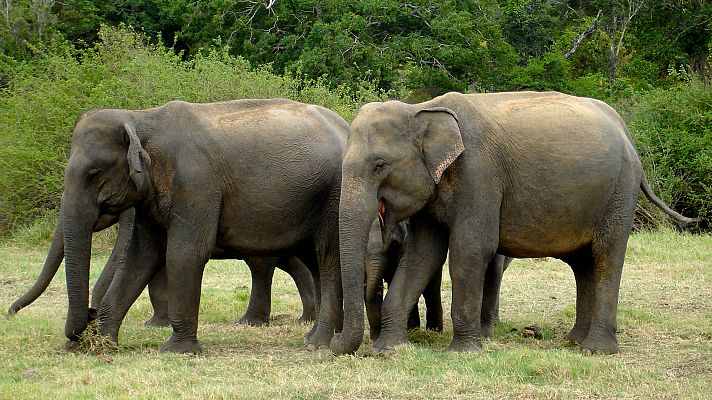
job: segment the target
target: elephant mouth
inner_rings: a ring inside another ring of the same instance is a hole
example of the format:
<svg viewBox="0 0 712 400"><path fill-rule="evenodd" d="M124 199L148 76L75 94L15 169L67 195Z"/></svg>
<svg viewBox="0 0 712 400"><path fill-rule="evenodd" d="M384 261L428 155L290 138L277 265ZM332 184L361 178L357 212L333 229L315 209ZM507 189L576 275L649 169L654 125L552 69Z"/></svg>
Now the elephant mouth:
<svg viewBox="0 0 712 400"><path fill-rule="evenodd" d="M378 211L378 217L381 229L383 230L385 227L385 208L386 208L384 199L382 197L380 200L379 198Z"/></svg>
<svg viewBox="0 0 712 400"><path fill-rule="evenodd" d="M388 220L388 216L386 214L386 204L384 199L380 197L378 207L378 215L379 223L381 230L382 238L382 244L384 248L388 246L391 236L393 229L393 222Z"/></svg>

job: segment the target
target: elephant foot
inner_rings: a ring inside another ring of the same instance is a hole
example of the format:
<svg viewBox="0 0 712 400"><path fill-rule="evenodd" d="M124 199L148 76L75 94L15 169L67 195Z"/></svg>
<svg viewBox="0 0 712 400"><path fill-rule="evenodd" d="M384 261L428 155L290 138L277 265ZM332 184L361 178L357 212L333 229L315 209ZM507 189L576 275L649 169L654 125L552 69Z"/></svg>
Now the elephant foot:
<svg viewBox="0 0 712 400"><path fill-rule="evenodd" d="M494 324L492 323L482 323L480 327L480 334L482 338L488 339L493 337L494 335Z"/></svg>
<svg viewBox="0 0 712 400"><path fill-rule="evenodd" d="M311 339L311 337L315 334L317 327L317 323L313 324L310 330L305 333L304 337L304 341L305 345L308 345L310 343Z"/></svg>
<svg viewBox="0 0 712 400"><path fill-rule="evenodd" d="M372 343L379 339L380 333L380 329L370 329L369 332L369 337Z"/></svg>
<svg viewBox="0 0 712 400"><path fill-rule="evenodd" d="M583 343L588 335L588 329L584 329L577 326L575 326L565 335L565 339L569 341L574 343L579 344Z"/></svg>
<svg viewBox="0 0 712 400"><path fill-rule="evenodd" d="M153 317L148 320L144 322L144 325L148 327L168 327L170 326L170 322L168 318L168 316L161 316L154 314Z"/></svg>
<svg viewBox="0 0 712 400"><path fill-rule="evenodd" d="M588 338L581 343L581 350L582 354L587 356L594 355L614 354L618 353L617 341L608 339L604 340L599 340Z"/></svg>
<svg viewBox="0 0 712 400"><path fill-rule="evenodd" d="M104 338L108 341L118 345L118 336L119 330L117 324L114 324L109 328L107 323L100 322L99 327L99 335Z"/></svg>
<svg viewBox="0 0 712 400"><path fill-rule="evenodd" d="M303 323L307 323L315 321L317 316L314 312L310 312L304 311L300 318L299 317L299 321Z"/></svg>
<svg viewBox="0 0 712 400"><path fill-rule="evenodd" d="M236 320L236 324L240 325L257 326L265 326L269 325L269 319L261 316L256 316L247 313L237 321Z"/></svg>
<svg viewBox="0 0 712 400"><path fill-rule="evenodd" d="M385 335L381 334L373 343L374 352L379 354L383 353L387 355L391 353L395 348L395 347L399 345L408 343L408 340L406 336L396 337L388 337Z"/></svg>
<svg viewBox="0 0 712 400"><path fill-rule="evenodd" d="M197 339L188 340L184 340L178 341L172 337L160 347L160 352L168 352L180 354L198 354L202 352L202 347Z"/></svg>
<svg viewBox="0 0 712 400"><path fill-rule="evenodd" d="M450 345L444 351L453 352L468 352L472 353L482 351L482 346L481 342L477 339L473 338L462 339L458 339L454 338Z"/></svg>
<svg viewBox="0 0 712 400"><path fill-rule="evenodd" d="M64 344L63 349L68 352L72 353L76 353L81 352L81 345L79 341L71 340L67 340Z"/></svg>
<svg viewBox="0 0 712 400"><path fill-rule="evenodd" d="M325 329L319 329L318 326L308 338L305 334L305 339L308 351L315 351L322 348L329 348L333 336L334 336L333 332L334 331L330 332Z"/></svg>

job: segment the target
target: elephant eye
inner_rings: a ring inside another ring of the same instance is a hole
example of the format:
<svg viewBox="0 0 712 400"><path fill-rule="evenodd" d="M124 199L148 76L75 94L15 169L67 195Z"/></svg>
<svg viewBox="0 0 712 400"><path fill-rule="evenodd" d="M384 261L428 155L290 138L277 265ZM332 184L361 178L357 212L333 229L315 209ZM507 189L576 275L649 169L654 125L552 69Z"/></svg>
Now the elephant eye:
<svg viewBox="0 0 712 400"><path fill-rule="evenodd" d="M386 160L380 159L376 161L374 168L374 172L376 173L380 173L384 168L387 164Z"/></svg>
<svg viewBox="0 0 712 400"><path fill-rule="evenodd" d="M87 179L91 179L97 175L100 171L100 169L95 168L91 168L86 174Z"/></svg>

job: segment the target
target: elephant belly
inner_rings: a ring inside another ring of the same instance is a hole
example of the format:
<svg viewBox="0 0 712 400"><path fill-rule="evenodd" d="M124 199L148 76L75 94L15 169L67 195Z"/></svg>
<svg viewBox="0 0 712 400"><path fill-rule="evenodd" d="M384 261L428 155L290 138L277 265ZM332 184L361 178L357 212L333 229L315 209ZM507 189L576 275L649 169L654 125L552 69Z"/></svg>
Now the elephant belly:
<svg viewBox="0 0 712 400"><path fill-rule="evenodd" d="M289 253L307 241L311 240L315 232L319 227L319 210L305 202L298 199L290 199L283 196L273 201L255 198L248 202L244 197L240 200L226 201L223 207L216 242L217 246L238 253L246 255L277 255Z"/></svg>
<svg viewBox="0 0 712 400"><path fill-rule="evenodd" d="M602 177L596 179L591 176L584 186L578 180L575 184L565 185L562 177L555 186L539 185L536 190L518 192L516 196L504 199L500 210L499 243L500 253L514 257L530 257L561 256L574 252L591 243L599 226L601 218L614 192L614 180Z"/></svg>

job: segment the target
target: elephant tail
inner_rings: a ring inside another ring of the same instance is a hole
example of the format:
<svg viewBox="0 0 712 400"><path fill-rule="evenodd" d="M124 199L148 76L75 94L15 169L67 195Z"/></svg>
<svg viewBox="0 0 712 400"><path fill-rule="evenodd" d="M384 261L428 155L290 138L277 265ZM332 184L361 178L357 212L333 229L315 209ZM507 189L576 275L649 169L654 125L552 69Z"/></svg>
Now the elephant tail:
<svg viewBox="0 0 712 400"><path fill-rule="evenodd" d="M667 214L677 220L680 227L684 228L691 224L695 224L700 222L701 218L692 218L686 217L680 214L669 207L666 203L656 196L649 184L645 176L643 175L640 186L643 192L648 199L659 208Z"/></svg>

